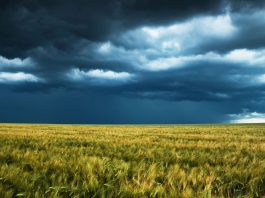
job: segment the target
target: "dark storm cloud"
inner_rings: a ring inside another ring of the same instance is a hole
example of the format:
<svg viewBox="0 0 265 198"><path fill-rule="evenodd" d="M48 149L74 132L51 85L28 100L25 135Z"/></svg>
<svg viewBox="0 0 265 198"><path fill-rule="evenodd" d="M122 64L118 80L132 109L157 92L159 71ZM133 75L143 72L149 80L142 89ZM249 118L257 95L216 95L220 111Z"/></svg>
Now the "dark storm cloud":
<svg viewBox="0 0 265 198"><path fill-rule="evenodd" d="M224 11L224 6L247 7L260 6L264 1L250 1L246 0L240 1L225 1L221 0L213 1L208 0L196 1L191 0L187 1L180 1L168 0L164 1L138 0L122 0L110 1L106 0L98 1L93 0L91 1L80 0L74 1L54 1L20 0L10 1L6 0L1 2L0 23L1 28L0 32L1 44L0 54L9 57L23 56L25 52L33 48L44 46L48 43L53 45L57 48L63 50L72 49L76 42L83 38L92 41L102 41L107 39L111 34L141 25L154 25L167 23L182 19L190 18L196 15L217 14Z"/></svg>
<svg viewBox="0 0 265 198"><path fill-rule="evenodd" d="M82 112L83 116L91 116L97 109L106 108L106 119L100 122L116 122L111 118L111 106L118 106L119 102L123 104L115 119L121 122L127 122L132 119L136 122L140 122L137 118L138 112L134 111L133 106L138 105L142 107L146 104L149 111L153 106L162 105L153 111L164 116L162 123L179 122L187 122L174 113L170 112L170 107L177 106L171 109L181 111L181 105L185 102L184 108L189 109L189 105L196 109L195 105L200 105L204 108L214 108L206 115L204 120L197 117L193 117L194 122L209 122L229 120L224 114L239 114L243 108L247 108L250 112L259 111L265 111L262 105L265 98L265 68L265 34L262 30L265 26L265 2L261 0L216 0L187 1L173 0L154 1L148 0L96 0L57 1L47 0L3 0L0 6L0 82L3 100L8 100L14 96L18 99L10 100L10 103L19 103L20 108L24 109L23 105L27 106L34 100L43 101L44 106L50 106L50 113L54 114L55 118L50 120L40 119L35 122L53 122L58 115L51 109L62 101L62 107L72 102L75 94L80 102L76 110L69 108L61 112L75 112L76 117L66 117L62 120L77 122L87 122L87 119L77 116L76 112L81 111L83 105L88 105L92 109L89 114ZM124 109L134 112L123 119ZM103 100L108 96L109 104L101 107ZM151 116L149 122L160 122ZM163 110L163 105L168 111L168 117ZM31 115L38 115L36 111L32 110ZM218 104L226 109L220 111ZM179 118L170 120L171 115ZM93 122L100 120L100 114ZM38 109L49 114L45 109ZM51 99L46 98L45 94L49 95ZM189 110L189 114L196 111ZM10 118L15 115L11 113ZM88 99L92 97L93 101Z"/></svg>
<svg viewBox="0 0 265 198"><path fill-rule="evenodd" d="M50 43L56 47L65 50L72 47L75 41L81 38L96 41L101 41L106 39L114 31L119 31L123 28L127 28L134 25L144 24L145 22L166 21L173 18L176 13L181 13L177 15L186 15L192 12L201 12L207 10L211 11L213 7L218 7L218 3L210 3L206 1L201 3L197 3L194 7L188 3L181 4L174 1L170 1L162 4L158 2L138 1L74 1L33 1L7 1L1 2L0 22L1 26L0 34L1 40L1 49L0 53L5 56L21 56L27 50ZM187 10L186 13L182 10Z"/></svg>

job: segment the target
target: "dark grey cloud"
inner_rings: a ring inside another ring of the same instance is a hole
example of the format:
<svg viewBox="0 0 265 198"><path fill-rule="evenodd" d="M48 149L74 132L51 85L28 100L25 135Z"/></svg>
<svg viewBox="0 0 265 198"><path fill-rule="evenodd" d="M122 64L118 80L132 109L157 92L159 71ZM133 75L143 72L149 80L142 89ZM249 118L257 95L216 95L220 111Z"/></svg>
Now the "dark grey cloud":
<svg viewBox="0 0 265 198"><path fill-rule="evenodd" d="M251 112L265 112L262 106L265 96L265 33L261 29L265 26L264 1L236 0L199 1L189 0L185 1L167 0L118 0L86 1L16 0L12 1L4 0L0 6L0 88L4 112L11 110L10 116L0 113L0 121L22 120L28 123L34 116L33 122L60 122L57 118L70 112L74 115L62 117L62 122L129 123L159 122L166 123L183 122L222 122L230 119L229 114L242 115L242 109L246 108ZM201 110L204 108L213 108L204 112L206 116L202 119L196 115L195 110ZM31 103L33 106L25 120L21 114ZM74 100L80 100L76 108L70 106L75 104ZM15 116L15 109L19 106L18 116ZM114 109L118 109L114 116L110 116ZM34 108L42 103L44 108ZM136 106L142 107L135 111ZM45 119L48 115L52 119ZM90 117L94 114L95 118Z"/></svg>
<svg viewBox="0 0 265 198"><path fill-rule="evenodd" d="M62 50L72 49L75 42L81 39L86 39L92 41L102 41L107 39L111 34L135 27L145 25L155 25L169 23L178 20L182 20L199 15L206 15L217 14L224 11L226 5L235 8L246 8L259 7L265 3L262 1L238 0L223 1L225 0L212 1L208 0L196 1L191 0L187 1L180 1L168 0L164 1L136 0L117 0L113 1L105 0L97 1L93 0L89 1L82 0L72 1L56 1L18 0L10 1L6 0L1 2L0 22L1 28L0 32L1 44L0 54L10 57L21 56L28 50L48 44L51 44Z"/></svg>
<svg viewBox="0 0 265 198"><path fill-rule="evenodd" d="M160 18L172 18L172 12L177 13L181 10L182 15L185 8L193 7L186 3L178 5L172 1L161 4L165 6L159 6L160 3L152 3L145 1L84 1L81 0L77 1L4 1L1 5L1 15L0 19L1 29L0 33L2 47L0 53L5 56L15 56L22 55L27 50L50 43L56 47L64 50L72 47L73 43L81 38L89 40L98 41L104 40L114 31L119 31L130 26L143 24L148 21L156 21ZM195 5L194 9L203 11L204 7L211 10L211 5L208 5L208 1L201 4ZM188 13L192 9L186 9ZM167 12L169 8L171 11Z"/></svg>

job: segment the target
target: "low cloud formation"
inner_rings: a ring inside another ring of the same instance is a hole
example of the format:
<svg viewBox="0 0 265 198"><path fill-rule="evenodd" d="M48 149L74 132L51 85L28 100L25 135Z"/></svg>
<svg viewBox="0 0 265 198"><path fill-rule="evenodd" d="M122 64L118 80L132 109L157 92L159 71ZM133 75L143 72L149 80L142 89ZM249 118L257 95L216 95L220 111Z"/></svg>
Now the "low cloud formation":
<svg viewBox="0 0 265 198"><path fill-rule="evenodd" d="M37 77L31 74L20 72L13 73L5 72L0 72L0 83L11 83L28 82L40 82L41 80Z"/></svg>
<svg viewBox="0 0 265 198"><path fill-rule="evenodd" d="M42 80L34 74L28 73L26 73L31 71L28 71L34 69L35 65L34 61L29 57L25 58L26 59L15 58L9 59L2 56L0 56L0 83L5 84L12 84L14 85L23 82L42 83Z"/></svg>
<svg viewBox="0 0 265 198"><path fill-rule="evenodd" d="M9 59L2 56L0 56L0 69L6 69L19 68L24 69L28 67L32 67L34 66L34 62L30 59L32 58L19 59L21 58L15 58Z"/></svg>
<svg viewBox="0 0 265 198"><path fill-rule="evenodd" d="M91 82L96 85L102 85L108 86L111 84L121 83L125 83L129 81L133 78L133 74L131 74L127 72L117 72L109 70L95 69L87 71L85 71L75 68L76 69L71 69L71 71L67 73L68 77L73 80L79 82L77 81L82 82L84 83Z"/></svg>

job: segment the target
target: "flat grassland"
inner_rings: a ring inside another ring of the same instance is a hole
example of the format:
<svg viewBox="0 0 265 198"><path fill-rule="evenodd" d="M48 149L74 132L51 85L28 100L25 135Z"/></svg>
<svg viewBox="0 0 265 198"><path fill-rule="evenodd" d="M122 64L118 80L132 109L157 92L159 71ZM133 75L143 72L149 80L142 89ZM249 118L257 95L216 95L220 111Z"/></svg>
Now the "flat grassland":
<svg viewBox="0 0 265 198"><path fill-rule="evenodd" d="M260 124L254 125L145 125L119 125L115 126L79 125L46 125L0 124L0 198L13 197L265 197L265 125Z"/></svg>

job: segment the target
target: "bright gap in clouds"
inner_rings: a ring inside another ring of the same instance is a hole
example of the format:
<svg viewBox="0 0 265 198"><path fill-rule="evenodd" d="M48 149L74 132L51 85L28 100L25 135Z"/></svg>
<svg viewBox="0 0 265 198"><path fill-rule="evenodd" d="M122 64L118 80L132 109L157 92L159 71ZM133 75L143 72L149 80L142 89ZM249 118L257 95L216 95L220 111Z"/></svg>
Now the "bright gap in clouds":
<svg viewBox="0 0 265 198"><path fill-rule="evenodd" d="M261 113L253 112L252 113L248 112L243 112L245 113L238 114L234 114L230 115L231 119L231 123L265 123L265 113Z"/></svg>

